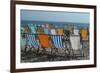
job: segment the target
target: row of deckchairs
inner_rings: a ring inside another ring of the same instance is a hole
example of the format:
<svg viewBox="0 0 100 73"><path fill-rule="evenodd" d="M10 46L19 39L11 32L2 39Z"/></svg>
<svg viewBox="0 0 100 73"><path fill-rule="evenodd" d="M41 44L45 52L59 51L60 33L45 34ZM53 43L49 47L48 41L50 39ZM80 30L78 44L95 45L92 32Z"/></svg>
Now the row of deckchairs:
<svg viewBox="0 0 100 73"><path fill-rule="evenodd" d="M69 46L68 43L70 44L70 42L66 43L64 40L64 36L60 35L55 35L41 34L25 34L26 36L27 41L27 45L30 45L33 49L37 49L38 50L37 53L39 53L39 51L41 48L46 52L45 50L47 49L51 49L51 54L52 56L52 51L58 52L59 49L65 50L64 51L65 56L66 55L70 55L70 50L75 51L70 47L69 49L68 46ZM73 54L74 56L74 53Z"/></svg>
<svg viewBox="0 0 100 73"><path fill-rule="evenodd" d="M72 32L73 29L72 28L70 29L64 30L64 28L46 28L41 26L37 26L33 24L27 24L29 25L25 28L23 29L26 29L20 32L25 33L26 31L26 33L39 34L45 34L58 35L65 35L69 37ZM88 40L89 33L88 29L80 29L78 34L80 34L81 38L81 39L86 40Z"/></svg>
<svg viewBox="0 0 100 73"><path fill-rule="evenodd" d="M31 45L35 47L35 48L39 48L40 46L46 48L51 48L56 47L54 48L64 49L65 47L64 43L63 45L64 41L63 40L64 36L60 35L55 35L41 34L26 34L26 39L28 40L27 43L29 45Z"/></svg>
<svg viewBox="0 0 100 73"><path fill-rule="evenodd" d="M71 46L69 50L68 47L70 43L70 41L66 40L69 42L66 43L65 35L69 37L70 35L70 33L69 32L65 32L63 28L61 28L53 29L53 28L49 30L48 28L43 28L40 26L38 26L38 28L32 24L33 25L28 25L28 28L30 28L31 32L28 31L28 33L24 33L25 37L26 35L27 45L34 47L33 48L40 50L38 49L43 48L43 49L47 48L53 50L64 49L66 53L66 49L68 52L71 48L73 51L73 49ZM87 34L85 30L85 32L82 31L84 30L80 31L83 32L85 34ZM83 36L86 37L86 35Z"/></svg>
<svg viewBox="0 0 100 73"><path fill-rule="evenodd" d="M37 26L32 24L28 24L28 26L27 27L23 27L21 32L23 33L27 33L38 34L46 34L59 35L64 35L64 28L55 28L57 29L53 28L49 28L51 29L40 26Z"/></svg>

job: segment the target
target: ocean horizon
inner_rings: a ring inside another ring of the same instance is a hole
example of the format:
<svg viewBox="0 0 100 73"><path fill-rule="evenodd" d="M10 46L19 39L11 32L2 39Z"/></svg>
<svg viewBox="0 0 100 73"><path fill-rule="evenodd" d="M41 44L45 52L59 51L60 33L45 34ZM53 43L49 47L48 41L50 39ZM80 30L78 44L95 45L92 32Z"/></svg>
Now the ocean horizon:
<svg viewBox="0 0 100 73"><path fill-rule="evenodd" d="M58 22L46 21L33 21L21 20L21 27L23 27L27 25L28 24L34 24L39 25L46 24L50 24L54 25L65 28L65 26L70 25L80 27L85 27L89 28L89 23L79 23L73 22L75 23L71 22Z"/></svg>

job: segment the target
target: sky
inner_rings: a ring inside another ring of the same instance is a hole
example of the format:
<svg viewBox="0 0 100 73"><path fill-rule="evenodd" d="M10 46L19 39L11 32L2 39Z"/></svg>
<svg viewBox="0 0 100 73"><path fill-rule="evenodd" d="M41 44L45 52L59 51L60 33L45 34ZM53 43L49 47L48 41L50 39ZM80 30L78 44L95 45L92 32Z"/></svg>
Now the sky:
<svg viewBox="0 0 100 73"><path fill-rule="evenodd" d="M79 23L89 23L90 19L90 14L86 12L80 12L82 13L78 12L68 12L56 11L58 12L54 11L46 11L32 10L21 10L21 20L32 21L43 21L56 22L66 22Z"/></svg>

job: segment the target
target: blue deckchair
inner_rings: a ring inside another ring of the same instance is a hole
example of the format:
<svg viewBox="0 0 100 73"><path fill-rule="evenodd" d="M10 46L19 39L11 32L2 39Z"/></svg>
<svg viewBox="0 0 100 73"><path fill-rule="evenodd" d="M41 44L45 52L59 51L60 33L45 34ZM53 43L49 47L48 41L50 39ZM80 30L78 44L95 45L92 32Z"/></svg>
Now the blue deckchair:
<svg viewBox="0 0 100 73"><path fill-rule="evenodd" d="M65 47L65 45L63 43L63 36L61 35L51 35L51 39L55 48L62 49L66 48Z"/></svg>
<svg viewBox="0 0 100 73"><path fill-rule="evenodd" d="M27 36L27 45L29 45L35 48L35 49L39 48L39 43L37 39L35 34L29 34L25 35Z"/></svg>
<svg viewBox="0 0 100 73"><path fill-rule="evenodd" d="M50 36L52 41L53 47L54 52L55 50L55 54L57 52L58 53L60 49L64 50L64 54L66 55L66 49L65 45L63 41L63 36L61 35L52 35Z"/></svg>

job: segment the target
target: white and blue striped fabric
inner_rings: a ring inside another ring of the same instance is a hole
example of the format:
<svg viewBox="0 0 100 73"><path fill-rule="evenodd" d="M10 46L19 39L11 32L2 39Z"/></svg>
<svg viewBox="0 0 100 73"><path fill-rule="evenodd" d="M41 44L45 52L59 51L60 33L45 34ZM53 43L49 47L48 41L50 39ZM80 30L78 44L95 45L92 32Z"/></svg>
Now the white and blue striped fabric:
<svg viewBox="0 0 100 73"><path fill-rule="evenodd" d="M27 34L27 40L28 40L27 44L35 47L36 48L40 47L39 46L39 43L36 38L36 35L32 34Z"/></svg>
<svg viewBox="0 0 100 73"><path fill-rule="evenodd" d="M60 49L64 49L65 48L65 44L64 46L62 39L63 39L63 36L59 35L51 35L51 40L52 40L55 47L56 48Z"/></svg>

